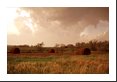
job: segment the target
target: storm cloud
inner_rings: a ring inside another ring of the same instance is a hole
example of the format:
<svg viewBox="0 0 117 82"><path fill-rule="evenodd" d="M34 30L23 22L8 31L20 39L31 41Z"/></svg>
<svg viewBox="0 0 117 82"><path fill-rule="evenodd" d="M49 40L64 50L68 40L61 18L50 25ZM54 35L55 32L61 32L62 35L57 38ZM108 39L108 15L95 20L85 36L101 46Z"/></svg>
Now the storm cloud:
<svg viewBox="0 0 117 82"><path fill-rule="evenodd" d="M18 42L13 40L14 38L15 40L16 35L8 35L8 41L9 45L11 43L24 44L26 40L28 41L27 44L35 44L39 42L44 42L46 46L52 46L56 43L61 43L66 44L79 42L84 41L86 42L94 39L101 40L109 40L109 8L107 7L28 7L24 8L19 8L19 10L17 10L17 13L21 15L21 11L29 13L28 14L28 15L20 17L20 16L15 19L14 23L17 29L19 30L20 34L18 37L19 37ZM33 38L33 42L32 40Z"/></svg>

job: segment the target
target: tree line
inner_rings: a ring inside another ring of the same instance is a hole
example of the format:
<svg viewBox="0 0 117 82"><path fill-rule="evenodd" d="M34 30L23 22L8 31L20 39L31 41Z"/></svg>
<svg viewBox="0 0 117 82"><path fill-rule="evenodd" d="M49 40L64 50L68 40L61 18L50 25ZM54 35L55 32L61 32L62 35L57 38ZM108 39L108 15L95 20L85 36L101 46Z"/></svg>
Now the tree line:
<svg viewBox="0 0 117 82"><path fill-rule="evenodd" d="M55 48L55 49L60 48L61 50L67 48L71 49L71 50L75 48L90 48L90 50L95 51L109 51L109 41L102 41L92 40L86 43L84 42L78 42L74 44L66 44L68 45L62 44L58 44L58 43L54 45L56 46L53 47L52 48ZM23 48L21 47L27 48L31 48L35 49L39 51L43 51L44 48L51 48L52 47L48 47L44 47L44 43L45 42L40 42L42 43L38 43L35 45L30 45L32 46L26 45L19 45L17 46L15 45L11 47L20 47ZM6 46L9 47L10 47L10 45Z"/></svg>

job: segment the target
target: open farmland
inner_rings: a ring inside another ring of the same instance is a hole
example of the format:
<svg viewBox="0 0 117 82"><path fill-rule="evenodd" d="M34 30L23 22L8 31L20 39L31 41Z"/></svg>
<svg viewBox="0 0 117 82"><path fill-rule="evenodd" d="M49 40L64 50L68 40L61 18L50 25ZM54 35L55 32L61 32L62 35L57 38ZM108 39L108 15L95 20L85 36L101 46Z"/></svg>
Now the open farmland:
<svg viewBox="0 0 117 82"><path fill-rule="evenodd" d="M10 14L8 16L6 13L5 17L9 20L7 24L8 29L7 30L7 74L109 74L109 56L114 54L109 54L109 7L55 7L30 7L25 8L21 7L23 8L9 8L5 11Z"/></svg>
<svg viewBox="0 0 117 82"><path fill-rule="evenodd" d="M90 55L74 55L51 53L21 53L19 54L14 54L16 55L10 54L8 54L7 63L8 61L7 66L7 73L10 74L108 74L109 72L109 54L107 53L103 53L101 54L97 53L93 53Z"/></svg>

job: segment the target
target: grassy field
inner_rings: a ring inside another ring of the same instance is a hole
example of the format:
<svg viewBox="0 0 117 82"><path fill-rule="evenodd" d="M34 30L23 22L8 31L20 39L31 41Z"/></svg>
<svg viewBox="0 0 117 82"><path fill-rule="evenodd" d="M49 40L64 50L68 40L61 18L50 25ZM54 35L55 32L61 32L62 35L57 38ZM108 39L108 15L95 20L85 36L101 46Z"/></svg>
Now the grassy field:
<svg viewBox="0 0 117 82"><path fill-rule="evenodd" d="M66 55L46 54L38 54L34 53L30 54L30 53L28 54L22 53L19 55L20 54L14 55L8 55L7 62L7 73L10 74L109 74L109 54L99 54L83 55L70 55L64 54Z"/></svg>

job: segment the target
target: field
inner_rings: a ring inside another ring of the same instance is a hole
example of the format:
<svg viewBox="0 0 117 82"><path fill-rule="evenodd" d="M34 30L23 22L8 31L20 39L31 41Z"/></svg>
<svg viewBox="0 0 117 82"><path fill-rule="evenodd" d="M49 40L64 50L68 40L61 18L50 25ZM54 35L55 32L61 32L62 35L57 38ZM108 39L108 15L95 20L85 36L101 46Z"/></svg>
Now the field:
<svg viewBox="0 0 117 82"><path fill-rule="evenodd" d="M109 74L109 55L108 53L104 53L100 54L93 53L90 55L72 55L64 54L48 53L50 54L42 53L22 53L18 54L14 54L16 55L10 54L8 54L7 59L7 73L10 74Z"/></svg>

